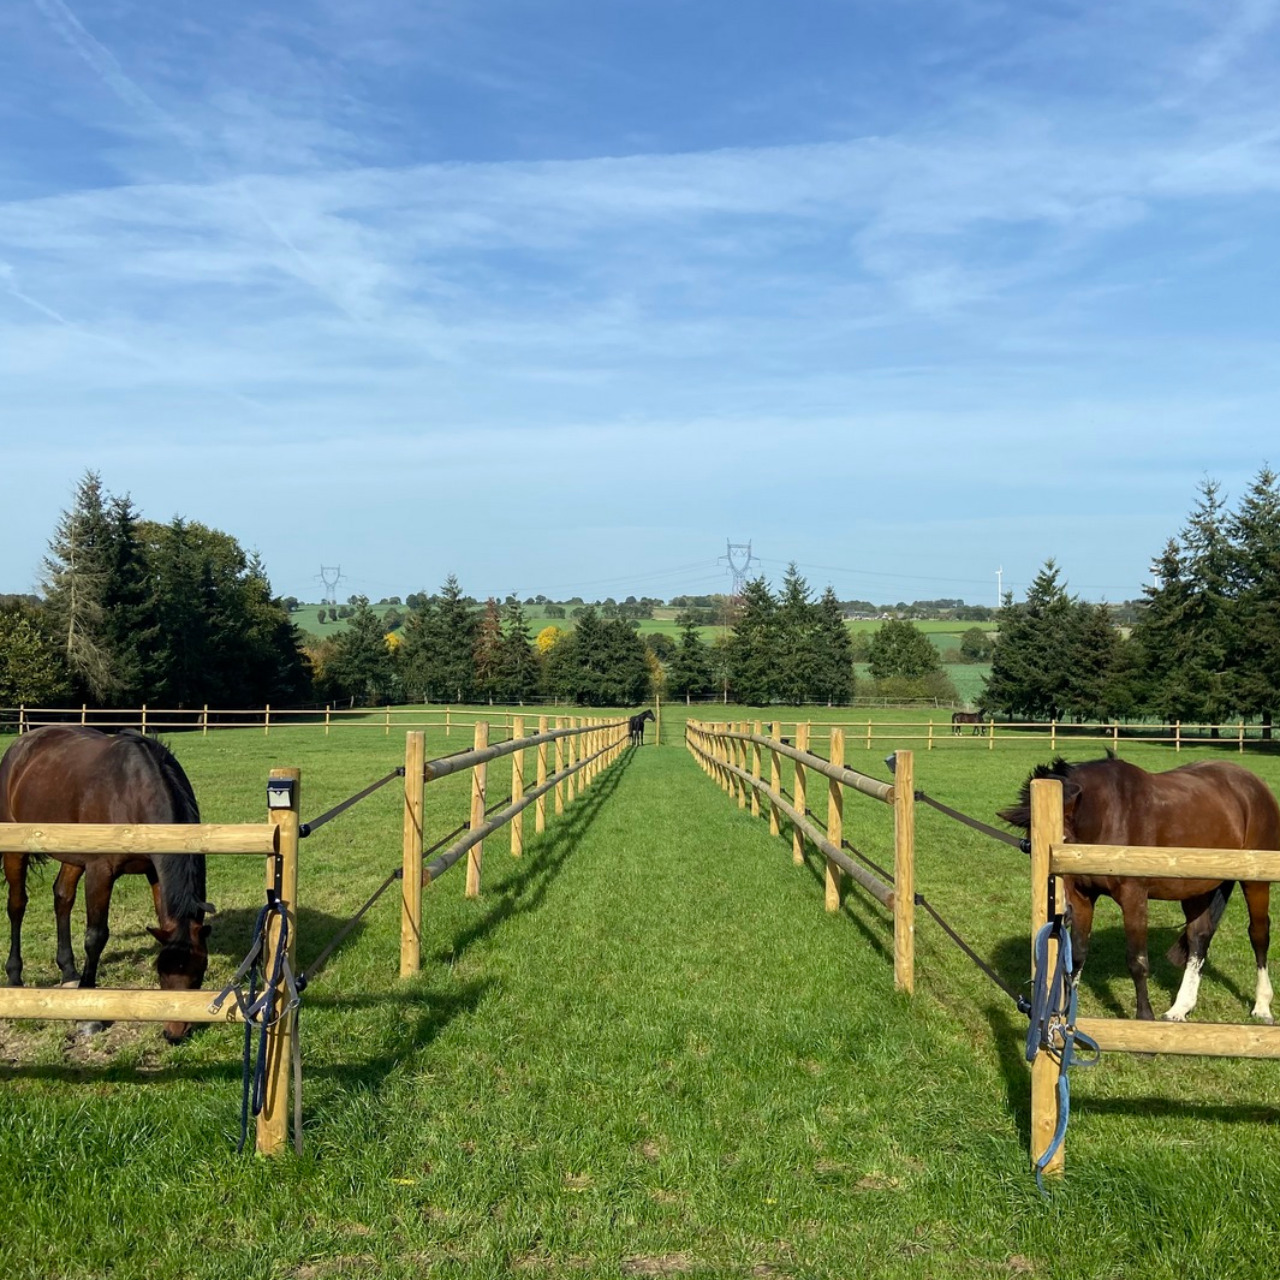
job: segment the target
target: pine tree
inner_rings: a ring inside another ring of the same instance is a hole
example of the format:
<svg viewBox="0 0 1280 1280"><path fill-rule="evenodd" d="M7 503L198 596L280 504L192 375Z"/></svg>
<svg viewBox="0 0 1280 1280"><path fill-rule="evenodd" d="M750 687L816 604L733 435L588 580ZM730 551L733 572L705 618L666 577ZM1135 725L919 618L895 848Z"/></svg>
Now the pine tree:
<svg viewBox="0 0 1280 1280"><path fill-rule="evenodd" d="M1154 567L1158 584L1146 589L1147 605L1134 630L1134 638L1147 663L1145 674L1151 708L1167 720L1220 722L1234 711L1241 701L1230 659L1240 645L1237 616L1231 594L1237 557L1228 534L1225 506L1219 482L1207 479L1199 486L1200 498L1178 538L1170 541Z"/></svg>
<svg viewBox="0 0 1280 1280"><path fill-rule="evenodd" d="M1241 715L1261 717L1264 737L1270 738L1275 710L1280 696L1280 478L1266 465L1260 469L1227 525L1234 553L1230 577L1236 617L1230 661L1236 676L1236 693Z"/></svg>
<svg viewBox="0 0 1280 1280"><path fill-rule="evenodd" d="M816 607L816 619L812 640L815 678L812 693L817 699L827 701L828 705L847 705L852 702L855 688L852 641L845 623L843 611L833 589L828 585Z"/></svg>
<svg viewBox="0 0 1280 1280"><path fill-rule="evenodd" d="M391 697L396 685L393 657L387 645L381 618L370 606L367 597L358 595L347 630L335 639L335 650L328 666L328 677L335 691L369 705L375 705Z"/></svg>
<svg viewBox="0 0 1280 1280"><path fill-rule="evenodd" d="M501 659L505 697L523 705L525 701L536 694L540 673L539 659L531 638L531 631L519 599L513 595L507 598L504 608L502 650Z"/></svg>
<svg viewBox="0 0 1280 1280"><path fill-rule="evenodd" d="M777 610L777 663L775 688L779 698L789 704L798 705L815 698L828 696L819 692L821 662L818 650L818 610L812 601L807 581L800 575L796 562L791 562L786 571Z"/></svg>
<svg viewBox="0 0 1280 1280"><path fill-rule="evenodd" d="M107 498L97 472L87 471L78 484L72 508L62 513L43 563L46 617L61 649L66 667L81 697L100 703L110 695L115 681L112 658L104 632L104 597L107 587L110 532L107 514Z"/></svg>
<svg viewBox="0 0 1280 1280"><path fill-rule="evenodd" d="M437 630L434 638L435 680L442 689L443 698L449 701L468 702L474 697L474 666L473 655L476 626L474 602L465 597L455 575L449 574L436 601Z"/></svg>
<svg viewBox="0 0 1280 1280"><path fill-rule="evenodd" d="M765 705L776 698L778 685L779 639L778 604L764 578L760 577L745 584L741 600L741 605L730 642L728 656L728 677L731 690L736 700L744 704Z"/></svg>
<svg viewBox="0 0 1280 1280"><path fill-rule="evenodd" d="M709 649L700 638L697 619L690 610L676 617L681 633L677 648L666 670L666 686L670 697L700 698L712 693L714 689Z"/></svg>
<svg viewBox="0 0 1280 1280"><path fill-rule="evenodd" d="M473 653L474 661L475 687L480 697L492 703L504 695L503 648L503 635L500 609L495 598L489 596L476 629Z"/></svg>

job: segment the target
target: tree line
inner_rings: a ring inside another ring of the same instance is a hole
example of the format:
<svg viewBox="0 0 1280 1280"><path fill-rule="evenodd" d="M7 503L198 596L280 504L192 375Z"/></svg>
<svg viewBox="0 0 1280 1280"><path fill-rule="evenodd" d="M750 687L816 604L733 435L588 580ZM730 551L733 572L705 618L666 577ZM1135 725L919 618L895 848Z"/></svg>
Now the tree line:
<svg viewBox="0 0 1280 1280"><path fill-rule="evenodd" d="M1183 529L1169 539L1152 567L1154 577L1128 634L1116 627L1106 606L1087 604L1068 591L1055 560L1047 562L1020 603L1007 599L1000 616L1000 636L981 706L1014 718L1092 721L1137 718L1216 724L1241 720L1261 722L1270 731L1280 693L1280 483L1275 472L1264 465L1232 509L1218 481L1205 479Z"/></svg>
<svg viewBox="0 0 1280 1280"><path fill-rule="evenodd" d="M64 700L96 706L149 704L177 708L209 705L240 706L295 703L310 693L310 674L296 631L282 602L274 597L260 558L246 553L230 534L175 516L167 525L144 519L129 497L108 494L97 474L89 471L79 483L72 506L59 519L42 566L42 598L11 597L0 608L0 703L50 706Z"/></svg>

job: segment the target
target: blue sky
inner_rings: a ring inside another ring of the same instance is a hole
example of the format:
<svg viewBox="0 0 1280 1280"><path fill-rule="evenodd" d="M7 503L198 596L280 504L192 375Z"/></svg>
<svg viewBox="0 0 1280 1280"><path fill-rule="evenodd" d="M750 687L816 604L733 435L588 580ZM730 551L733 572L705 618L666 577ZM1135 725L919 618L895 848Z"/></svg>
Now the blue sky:
<svg viewBox="0 0 1280 1280"><path fill-rule="evenodd" d="M456 573L472 594L660 594L722 590L725 541L750 542L771 577L794 558L816 586L875 601L950 596L994 603L996 567L1016 592L1051 555L1086 598L1133 597L1209 475L1233 497L1276 451L1280 178L1280 2L1000 3L994 0L844 2L327 0L136 3L131 0L12 0L0 21L0 591L31 589L53 524L86 467L159 520L179 513L225 529L263 554L277 591L318 599L320 564L343 566L342 593L405 594Z"/></svg>

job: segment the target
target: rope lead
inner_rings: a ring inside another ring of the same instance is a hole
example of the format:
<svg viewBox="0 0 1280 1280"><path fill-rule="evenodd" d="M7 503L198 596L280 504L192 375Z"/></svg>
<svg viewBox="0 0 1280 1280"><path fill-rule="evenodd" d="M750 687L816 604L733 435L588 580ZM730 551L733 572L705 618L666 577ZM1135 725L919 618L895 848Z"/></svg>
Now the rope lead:
<svg viewBox="0 0 1280 1280"><path fill-rule="evenodd" d="M243 1018L245 1028L243 1058L240 1133L237 1152L243 1152L247 1139L249 1114L258 1117L265 1103L268 1030L300 1006L299 987L287 958L289 927L287 909L274 889L267 889L267 902L258 915L250 950L228 984L210 1004L210 1012L217 1013L228 997L233 995ZM280 919L280 936L272 971L269 977L261 972L261 963L265 952L269 919L274 914ZM295 1106L295 1148L300 1147L301 1137L299 1118ZM283 1008L278 1008L279 993L282 987L289 995ZM256 1060L253 1045L254 1027L259 1031ZM248 992L241 991L240 983L248 977ZM301 1068L295 1054L294 1071L296 1076ZM259 995L260 978L264 983Z"/></svg>
<svg viewBox="0 0 1280 1280"><path fill-rule="evenodd" d="M1063 1143L1068 1128L1070 1105L1069 1070L1072 1066L1093 1067L1100 1059L1100 1048L1092 1038L1077 1030L1075 1024L1078 994L1078 987L1072 975L1072 954L1069 930L1062 928L1062 916L1056 916L1037 932L1034 946L1036 972L1026 1045L1026 1061L1033 1062L1041 1050L1046 1051L1058 1064L1058 1120L1052 1140L1035 1165L1036 1180L1041 1195L1048 1199L1043 1182L1044 1171ZM1048 958L1049 941L1055 937L1059 942L1057 963L1050 969ZM1092 1057L1076 1059L1077 1044Z"/></svg>

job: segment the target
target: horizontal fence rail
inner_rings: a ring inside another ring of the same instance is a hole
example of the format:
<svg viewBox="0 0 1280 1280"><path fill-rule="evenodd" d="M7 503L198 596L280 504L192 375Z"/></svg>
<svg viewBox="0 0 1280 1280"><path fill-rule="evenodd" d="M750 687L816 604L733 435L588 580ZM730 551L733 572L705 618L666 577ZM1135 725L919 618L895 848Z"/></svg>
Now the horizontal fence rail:
<svg viewBox="0 0 1280 1280"><path fill-rule="evenodd" d="M4 850L33 854L114 854L163 855L186 854L214 855L245 854L274 855L279 847L278 827L262 824L143 824L121 825L82 823L6 823L0 824L0 845Z"/></svg>
<svg viewBox="0 0 1280 1280"><path fill-rule="evenodd" d="M781 741L780 725L775 721L773 736L764 734L758 722L752 731L748 726L690 721L686 724L687 746L703 768L746 808L748 790L753 817L768 805L771 834L780 834L781 819L792 824L794 861L803 862L803 843L808 840L826 861L826 909L838 910L841 898L841 877L849 877L894 914L894 985L909 992L914 988L914 795L911 751L898 752L896 786L845 768L841 762L844 744L838 727L832 738L834 760L829 761L808 751L807 728L801 724L795 748ZM886 883L849 857L843 848L843 792L846 787L894 807L895 851L893 883ZM813 772L828 779L828 826L824 834L806 813L807 774ZM793 804L782 795L780 762L784 757L794 761ZM762 772L762 751L771 755L770 777L766 782ZM747 767L747 747L752 759Z"/></svg>

